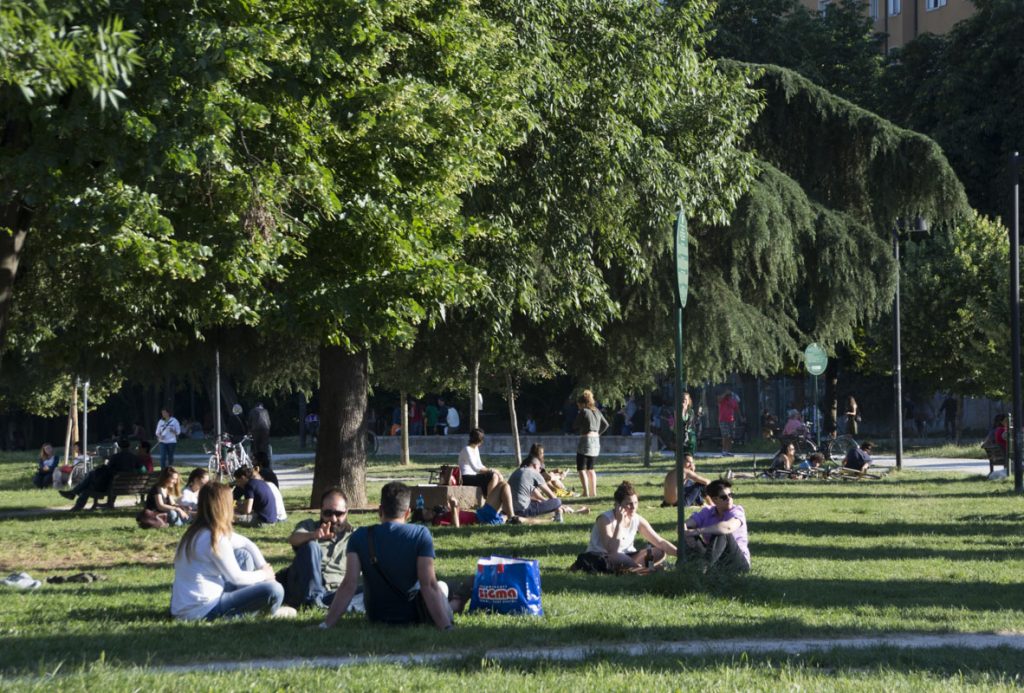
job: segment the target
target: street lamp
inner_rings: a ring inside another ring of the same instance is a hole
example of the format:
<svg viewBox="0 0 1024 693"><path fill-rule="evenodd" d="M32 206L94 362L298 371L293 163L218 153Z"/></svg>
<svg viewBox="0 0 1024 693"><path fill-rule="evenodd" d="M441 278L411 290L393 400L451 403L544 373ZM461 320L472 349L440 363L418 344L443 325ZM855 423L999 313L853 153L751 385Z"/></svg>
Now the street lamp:
<svg viewBox="0 0 1024 693"><path fill-rule="evenodd" d="M896 470L902 470L903 444L902 380L901 373L901 329L900 306L900 268L899 235L904 225L903 220L897 220L892 229L893 255L896 264L895 283L893 351L894 405L896 449ZM924 233L928 231L928 225L925 219L921 217L916 217L913 232Z"/></svg>

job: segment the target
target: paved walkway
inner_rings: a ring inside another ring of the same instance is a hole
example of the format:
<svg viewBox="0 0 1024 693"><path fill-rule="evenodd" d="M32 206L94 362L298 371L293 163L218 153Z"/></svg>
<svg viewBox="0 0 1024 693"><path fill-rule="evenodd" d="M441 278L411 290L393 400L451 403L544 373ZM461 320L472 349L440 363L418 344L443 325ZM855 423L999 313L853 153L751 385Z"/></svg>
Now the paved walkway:
<svg viewBox="0 0 1024 693"><path fill-rule="evenodd" d="M285 669L310 667L334 668L376 664L432 664L442 662L455 662L467 658L504 662L528 660L533 661L574 662L588 660L594 656L637 657L656 655L691 656L732 656L745 653L752 654L782 653L792 655L816 652L884 647L888 649L918 650L944 648L975 650L1004 647L1024 651L1024 634L1008 633L973 633L926 635L907 633L882 636L823 639L739 639L638 643L603 643L599 645L546 647L542 649L524 648L504 648L487 650L482 654L450 651L414 654L336 656L247 661L236 660L177 665L147 667L147 671L172 673L241 671L264 669Z"/></svg>

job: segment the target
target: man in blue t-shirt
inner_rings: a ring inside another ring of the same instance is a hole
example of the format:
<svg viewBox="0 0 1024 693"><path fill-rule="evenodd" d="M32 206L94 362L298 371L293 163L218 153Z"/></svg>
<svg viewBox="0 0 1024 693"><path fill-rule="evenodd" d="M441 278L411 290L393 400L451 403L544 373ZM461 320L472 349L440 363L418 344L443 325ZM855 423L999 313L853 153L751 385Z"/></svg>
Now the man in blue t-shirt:
<svg viewBox="0 0 1024 693"><path fill-rule="evenodd" d="M435 573L433 541L429 531L425 526L406 524L410 513L410 489L402 482L390 482L382 488L379 512L380 524L357 529L349 541L345 576L320 628L332 627L347 610L358 583L358 576L362 573L367 617L372 621L394 624L411 624L423 622L416 603L421 600L429 619L438 629L452 629L452 611Z"/></svg>
<svg viewBox="0 0 1024 693"><path fill-rule="evenodd" d="M235 519L235 523L251 526L276 523L278 519L276 499L267 482L255 476L253 468L244 467L235 471L234 475L237 486L243 491L243 498L239 501L239 505Z"/></svg>

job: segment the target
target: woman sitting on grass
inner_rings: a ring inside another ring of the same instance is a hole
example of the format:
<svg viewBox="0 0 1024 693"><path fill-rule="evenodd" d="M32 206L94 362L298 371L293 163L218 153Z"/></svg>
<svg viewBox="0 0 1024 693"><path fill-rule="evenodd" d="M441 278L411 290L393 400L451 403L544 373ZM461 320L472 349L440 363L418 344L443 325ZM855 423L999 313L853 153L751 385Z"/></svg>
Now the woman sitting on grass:
<svg viewBox="0 0 1024 693"><path fill-rule="evenodd" d="M206 468L196 467L190 474L184 489L179 500L179 505L187 509L191 513L195 511L198 505L198 494L201 488L209 482L210 475Z"/></svg>
<svg viewBox="0 0 1024 693"><path fill-rule="evenodd" d="M684 507L694 505L702 505L704 501L704 490L710 480L696 472L694 459L692 454L687 453L683 455L684 465L683 469L684 479L683 485L684 501ZM664 481L662 507L676 507L678 498L677 477L675 467L666 474Z"/></svg>
<svg viewBox="0 0 1024 693"><path fill-rule="evenodd" d="M599 516L593 528L590 542L585 553L580 556L572 569L593 570L599 572L624 572L645 573L658 566L665 560L666 555L677 556L677 546L658 535L649 522L638 514L638 497L631 483L624 480L617 488L614 494L615 507ZM646 549L638 550L633 543L638 533L651 544Z"/></svg>
<svg viewBox="0 0 1024 693"><path fill-rule="evenodd" d="M175 500L181 495L179 490L180 478L179 474L174 467L168 466L161 471L156 484L147 494L145 505L146 509L156 513L166 513L168 525L179 526L189 521L190 517L190 511Z"/></svg>
<svg viewBox="0 0 1024 693"><path fill-rule="evenodd" d="M295 609L283 607L284 589L275 579L274 571L251 540L232 532L233 511L231 489L219 483L209 483L202 487L198 496L197 518L185 533L177 549L174 562L175 574L172 590L171 613L175 618L186 620L213 619L265 611L279 617L295 616Z"/></svg>
<svg viewBox="0 0 1024 693"><path fill-rule="evenodd" d="M784 442L774 458L769 469L769 473L773 473L778 476L785 476L788 472L791 476L794 467L795 457L795 445L791 442Z"/></svg>

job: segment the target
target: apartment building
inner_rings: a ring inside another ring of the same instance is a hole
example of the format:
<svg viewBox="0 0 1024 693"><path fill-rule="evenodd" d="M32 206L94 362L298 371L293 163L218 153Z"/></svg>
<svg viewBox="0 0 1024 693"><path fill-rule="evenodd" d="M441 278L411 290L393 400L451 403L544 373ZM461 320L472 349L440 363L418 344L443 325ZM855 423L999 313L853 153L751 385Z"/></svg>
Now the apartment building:
<svg viewBox="0 0 1024 693"><path fill-rule="evenodd" d="M900 47L924 33L941 34L946 33L958 22L971 16L976 8L971 0L865 0L866 10L874 21L875 31L886 36L883 46L886 52ZM802 0L803 4L810 9L822 11L830 0Z"/></svg>

